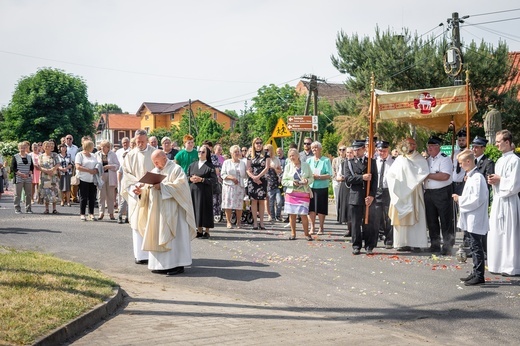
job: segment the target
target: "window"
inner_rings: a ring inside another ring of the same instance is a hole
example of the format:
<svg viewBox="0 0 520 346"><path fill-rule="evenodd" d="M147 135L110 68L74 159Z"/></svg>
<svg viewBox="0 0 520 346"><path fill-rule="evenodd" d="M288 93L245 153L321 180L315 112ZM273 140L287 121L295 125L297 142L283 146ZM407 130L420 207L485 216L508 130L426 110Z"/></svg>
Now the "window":
<svg viewBox="0 0 520 346"><path fill-rule="evenodd" d="M217 120L217 113L215 112L214 111L213 116L214 120Z"/></svg>
<svg viewBox="0 0 520 346"><path fill-rule="evenodd" d="M124 131L118 131L118 139L117 137L118 141L116 142L119 142L122 138L126 136L126 132Z"/></svg>
<svg viewBox="0 0 520 346"><path fill-rule="evenodd" d="M170 116L170 120L173 121L174 121L175 114L173 112Z"/></svg>

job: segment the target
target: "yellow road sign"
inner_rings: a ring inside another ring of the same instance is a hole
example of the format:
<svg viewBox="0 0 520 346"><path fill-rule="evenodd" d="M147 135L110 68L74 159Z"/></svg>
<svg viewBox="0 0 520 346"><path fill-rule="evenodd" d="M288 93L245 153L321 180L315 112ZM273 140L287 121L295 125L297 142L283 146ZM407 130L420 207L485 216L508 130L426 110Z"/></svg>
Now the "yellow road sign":
<svg viewBox="0 0 520 346"><path fill-rule="evenodd" d="M287 127L287 126L283 119L281 118L280 117L275 128L272 134L272 137L275 138L279 138L288 137L292 136L292 134Z"/></svg>
<svg viewBox="0 0 520 346"><path fill-rule="evenodd" d="M271 144L273 147L274 152L276 153L277 147L277 145L275 139L272 137L270 137L266 142L266 144Z"/></svg>

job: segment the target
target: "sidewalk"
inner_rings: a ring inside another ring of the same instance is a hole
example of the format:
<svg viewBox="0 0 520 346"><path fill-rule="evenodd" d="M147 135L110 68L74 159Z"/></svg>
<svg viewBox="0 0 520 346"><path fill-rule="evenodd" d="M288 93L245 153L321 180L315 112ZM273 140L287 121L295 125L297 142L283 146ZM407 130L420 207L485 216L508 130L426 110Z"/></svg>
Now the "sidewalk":
<svg viewBox="0 0 520 346"><path fill-rule="evenodd" d="M307 311L297 311L266 303L261 304L238 300L224 294L216 296L192 290L180 290L176 287L162 285L155 282L141 281L135 278L115 277L128 295L125 299L125 306L107 321L71 344L76 345L138 345L142 344L169 345L269 345L277 344L298 345L316 342L322 345L337 345L341 344L358 345L369 343L373 345L435 345L435 343L419 335L405 334L371 325L327 317Z"/></svg>

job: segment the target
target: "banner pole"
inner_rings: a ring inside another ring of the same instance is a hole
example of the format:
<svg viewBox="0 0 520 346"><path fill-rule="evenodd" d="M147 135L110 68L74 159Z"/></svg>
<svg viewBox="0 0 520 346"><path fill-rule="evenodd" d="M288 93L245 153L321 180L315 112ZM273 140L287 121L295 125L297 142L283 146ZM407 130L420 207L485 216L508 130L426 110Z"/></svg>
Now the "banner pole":
<svg viewBox="0 0 520 346"><path fill-rule="evenodd" d="M374 143L373 142L374 133L373 135L373 116L375 112L375 80L374 73L372 73L371 78L371 91L369 111L369 136L368 153L367 170L367 174L371 174L371 166L374 148L373 147ZM365 218L364 223L367 224L369 223L369 206L365 206ZM368 180L366 186L366 197L368 197L370 193L371 180Z"/></svg>
<svg viewBox="0 0 520 346"><path fill-rule="evenodd" d="M471 140L470 133L470 108L469 110L470 104L470 84L469 73L469 69L466 69L466 126L467 140L467 144L471 143L470 138Z"/></svg>

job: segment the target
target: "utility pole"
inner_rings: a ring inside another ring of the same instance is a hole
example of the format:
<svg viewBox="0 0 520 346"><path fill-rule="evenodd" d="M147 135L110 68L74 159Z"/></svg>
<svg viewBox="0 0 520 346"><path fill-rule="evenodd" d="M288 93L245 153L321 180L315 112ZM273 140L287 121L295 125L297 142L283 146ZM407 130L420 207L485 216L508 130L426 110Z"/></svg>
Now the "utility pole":
<svg viewBox="0 0 520 346"><path fill-rule="evenodd" d="M309 80L309 88L305 108L303 116L309 115L309 111L311 98L313 102L313 115L318 115L318 82L325 82L325 79L319 78L314 75L305 75L300 78ZM299 139L298 144L299 151L301 150L303 142L304 137L302 132ZM311 132L314 141L318 140L318 132Z"/></svg>
<svg viewBox="0 0 520 346"><path fill-rule="evenodd" d="M463 65L463 58L461 49L460 34L460 29L459 24L464 23L464 19L468 18L470 16L466 16L459 18L458 12L453 12L452 17L447 19L447 24L451 27L452 35L451 39L452 39L451 45L446 52L444 58L444 64L445 72L449 75L454 78L454 85L462 85L463 83L461 76L462 69Z"/></svg>

